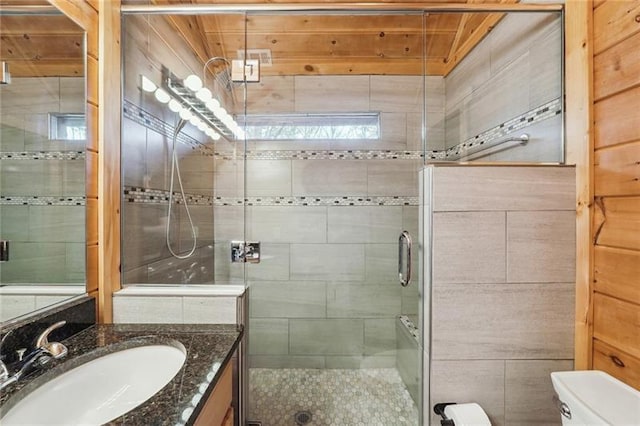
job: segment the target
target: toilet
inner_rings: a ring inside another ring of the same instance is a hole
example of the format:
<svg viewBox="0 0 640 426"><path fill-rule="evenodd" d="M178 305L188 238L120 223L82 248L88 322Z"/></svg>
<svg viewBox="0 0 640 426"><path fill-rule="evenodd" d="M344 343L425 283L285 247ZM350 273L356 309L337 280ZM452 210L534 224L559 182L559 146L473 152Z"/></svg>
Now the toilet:
<svg viewBox="0 0 640 426"><path fill-rule="evenodd" d="M595 370L579 371L555 372L551 373L552 382L558 398L557 402L563 425L610 425L614 426L633 425L640 425L640 392L604 372Z"/></svg>
<svg viewBox="0 0 640 426"><path fill-rule="evenodd" d="M434 406L434 412L442 417L441 424L443 426L491 426L489 418L479 404L475 403L464 403L460 404L456 403L439 403Z"/></svg>

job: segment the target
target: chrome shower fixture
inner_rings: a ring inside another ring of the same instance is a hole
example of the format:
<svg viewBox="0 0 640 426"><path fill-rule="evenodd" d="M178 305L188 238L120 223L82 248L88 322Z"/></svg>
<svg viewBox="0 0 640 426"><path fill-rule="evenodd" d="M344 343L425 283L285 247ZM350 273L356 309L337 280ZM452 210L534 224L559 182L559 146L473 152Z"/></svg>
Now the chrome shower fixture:
<svg viewBox="0 0 640 426"><path fill-rule="evenodd" d="M207 60L203 66L202 74L203 78L204 85L206 85L207 70L210 65L217 62L221 62L225 65L221 70L217 70L213 75L215 80L217 84L233 96L232 80L231 73L231 64L226 58L219 56L213 57Z"/></svg>
<svg viewBox="0 0 640 426"><path fill-rule="evenodd" d="M179 114L180 118L189 122L215 141L222 137L226 140L244 138L244 132L233 118L213 95L209 89L203 86L202 81L197 75L191 75L183 80L171 73L167 68L163 67L162 87L159 87L148 78L142 74L140 85L141 89L149 93L153 93L156 99L160 102L168 105L170 110Z"/></svg>

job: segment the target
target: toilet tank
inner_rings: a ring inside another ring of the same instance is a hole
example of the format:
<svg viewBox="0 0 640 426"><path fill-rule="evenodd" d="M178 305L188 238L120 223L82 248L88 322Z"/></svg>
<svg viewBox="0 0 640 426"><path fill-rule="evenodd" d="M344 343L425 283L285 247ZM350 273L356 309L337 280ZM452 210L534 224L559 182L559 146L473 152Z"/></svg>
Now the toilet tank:
<svg viewBox="0 0 640 426"><path fill-rule="evenodd" d="M632 425L640 425L640 392L607 374L601 371L590 370L581 371L555 372L551 373L552 382L559 399L558 405L562 413L562 425L613 425L617 426Z"/></svg>

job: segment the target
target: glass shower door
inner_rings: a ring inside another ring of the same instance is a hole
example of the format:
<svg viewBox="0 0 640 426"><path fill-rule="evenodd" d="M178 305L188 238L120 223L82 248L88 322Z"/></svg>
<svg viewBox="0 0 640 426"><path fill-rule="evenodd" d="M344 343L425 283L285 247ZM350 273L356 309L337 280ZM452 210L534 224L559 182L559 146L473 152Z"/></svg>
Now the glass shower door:
<svg viewBox="0 0 640 426"><path fill-rule="evenodd" d="M245 240L261 242L261 262L245 266L249 289L249 421L259 421L264 425L315 424L418 425L421 396L422 352L420 341L419 215L418 172L423 163L423 124L425 115L424 36L422 14L340 14L248 14L245 51L240 54L260 67L259 82L246 82L245 127ZM406 238L399 251L399 235L406 230L413 240L413 277L405 288L398 280L399 264L406 279Z"/></svg>

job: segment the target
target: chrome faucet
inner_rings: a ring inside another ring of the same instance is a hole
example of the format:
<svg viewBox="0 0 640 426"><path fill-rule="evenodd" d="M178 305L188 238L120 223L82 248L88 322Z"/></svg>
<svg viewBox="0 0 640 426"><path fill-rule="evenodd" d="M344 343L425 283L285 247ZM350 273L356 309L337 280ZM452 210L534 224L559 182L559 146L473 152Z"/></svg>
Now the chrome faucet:
<svg viewBox="0 0 640 426"><path fill-rule="evenodd" d="M67 321L60 321L50 326L41 333L36 340L35 349L22 360L17 372L11 375L5 364L0 359L0 390L1 390L14 383L18 382L24 375L28 373L34 368L45 366L51 359L59 359L65 356L68 351L67 347L61 343L57 342L49 342L48 337L51 332L65 325Z"/></svg>

